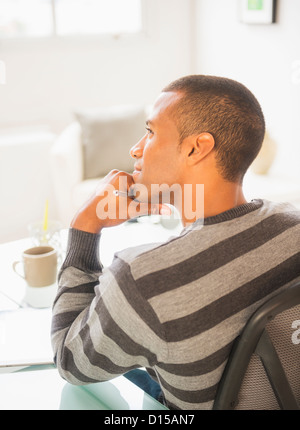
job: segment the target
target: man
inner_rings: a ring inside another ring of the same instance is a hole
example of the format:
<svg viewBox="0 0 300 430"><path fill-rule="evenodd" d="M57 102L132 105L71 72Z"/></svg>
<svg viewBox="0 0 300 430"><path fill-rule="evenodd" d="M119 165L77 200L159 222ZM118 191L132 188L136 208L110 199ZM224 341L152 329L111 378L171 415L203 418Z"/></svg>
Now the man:
<svg viewBox="0 0 300 430"><path fill-rule="evenodd" d="M261 148L265 130L264 118L259 104L251 92L242 85L229 79L198 75L181 78L167 86L158 98L147 122L147 134L131 149L131 154L136 160L134 174L115 171L110 172L91 198L75 216L71 224L67 254L59 278L59 288L53 309L52 339L57 367L62 376L73 384L83 384L106 380L144 366L155 374L163 395L163 400L169 408L188 409L208 409L212 407L218 384L234 339L239 335L249 317L262 302L288 285L291 281L300 276L300 212L288 204L276 204L263 200L246 201L242 189L243 176ZM128 249L116 254L111 266L103 269L98 257L98 251L101 229L121 223L132 215L129 209L133 203L138 213L166 210L161 192L152 190L155 184L171 187L176 184L171 203L175 203L185 228L179 236L159 245L153 244ZM117 207L115 219L103 216L103 198L108 206ZM135 193L135 199L109 193L109 187ZM204 187L202 211L198 211L196 201L201 183ZM194 210L187 217L185 209L187 199ZM187 184L191 192L187 193Z"/></svg>

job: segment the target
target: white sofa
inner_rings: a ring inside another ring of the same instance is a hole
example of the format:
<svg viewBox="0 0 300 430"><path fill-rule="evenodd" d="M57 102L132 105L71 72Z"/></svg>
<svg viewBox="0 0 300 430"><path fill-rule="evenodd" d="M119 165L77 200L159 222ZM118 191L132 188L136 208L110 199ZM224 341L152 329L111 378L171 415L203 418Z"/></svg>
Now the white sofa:
<svg viewBox="0 0 300 430"><path fill-rule="evenodd" d="M82 187L83 179L83 173L82 150L80 124L75 122L67 127L63 132L55 141L51 151L51 156L50 160L53 185L55 192L56 207L59 220L67 227L78 206L77 190ZM89 187L89 192L93 185L90 182Z"/></svg>

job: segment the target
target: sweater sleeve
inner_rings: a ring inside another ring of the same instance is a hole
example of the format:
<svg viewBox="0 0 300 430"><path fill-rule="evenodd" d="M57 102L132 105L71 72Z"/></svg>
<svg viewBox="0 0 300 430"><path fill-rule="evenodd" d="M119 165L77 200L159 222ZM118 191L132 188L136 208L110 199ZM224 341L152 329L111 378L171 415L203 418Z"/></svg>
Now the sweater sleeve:
<svg viewBox="0 0 300 430"><path fill-rule="evenodd" d="M131 303L139 303L140 308L147 312L148 303L144 303L137 290L129 266L116 256L110 268L103 269L99 257L99 246L100 236L73 229L69 233L69 237L66 257L59 274L58 291L54 302L53 309L51 337L55 363L61 376L72 384L85 384L108 380L137 367L152 367L157 361L157 356L152 349L153 341L153 333L149 326L138 312L134 310ZM130 298L126 297L123 290L130 293Z"/></svg>

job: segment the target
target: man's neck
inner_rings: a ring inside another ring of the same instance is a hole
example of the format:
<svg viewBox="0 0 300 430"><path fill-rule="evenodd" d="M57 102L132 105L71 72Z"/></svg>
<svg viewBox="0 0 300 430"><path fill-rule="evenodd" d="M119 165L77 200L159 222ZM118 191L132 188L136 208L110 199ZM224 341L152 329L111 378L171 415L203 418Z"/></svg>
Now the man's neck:
<svg viewBox="0 0 300 430"><path fill-rule="evenodd" d="M183 226L186 226L194 222L200 218L205 218L217 215L221 213L246 203L241 184L224 181L219 181L219 183L194 184L187 187L186 184L183 188L183 195L181 207L176 209L180 211Z"/></svg>

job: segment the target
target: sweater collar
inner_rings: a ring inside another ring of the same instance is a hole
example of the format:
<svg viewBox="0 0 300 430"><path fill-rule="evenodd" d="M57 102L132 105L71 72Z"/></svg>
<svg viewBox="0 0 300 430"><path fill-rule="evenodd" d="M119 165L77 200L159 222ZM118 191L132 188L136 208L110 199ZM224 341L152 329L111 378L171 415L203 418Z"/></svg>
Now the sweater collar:
<svg viewBox="0 0 300 430"><path fill-rule="evenodd" d="M183 231L189 230L193 230L201 225L203 226L217 224L223 222L229 221L234 219L245 215L259 209L263 206L263 200L259 199L255 199L250 202L243 204L228 210L219 214L202 219L198 219L191 225L185 228Z"/></svg>

